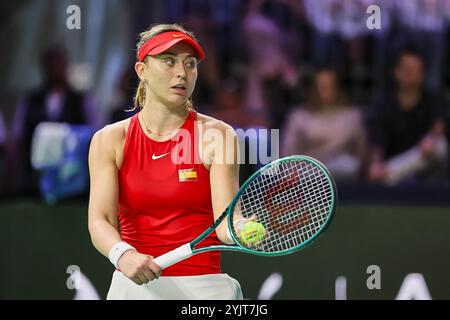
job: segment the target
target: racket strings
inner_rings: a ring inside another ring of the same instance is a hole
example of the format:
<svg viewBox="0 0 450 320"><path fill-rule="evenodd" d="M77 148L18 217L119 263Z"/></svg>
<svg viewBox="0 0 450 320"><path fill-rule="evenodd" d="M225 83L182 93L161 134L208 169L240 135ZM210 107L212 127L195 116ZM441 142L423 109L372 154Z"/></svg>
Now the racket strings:
<svg viewBox="0 0 450 320"><path fill-rule="evenodd" d="M253 249L264 252L277 252L291 249L300 245L312 237L320 230L327 220L333 200L333 190L329 180L325 174L317 165L307 161L288 161L274 164L254 179L247 187L240 197L236 208L244 217L248 218L255 213L257 221L263 224L266 230L265 238Z"/></svg>

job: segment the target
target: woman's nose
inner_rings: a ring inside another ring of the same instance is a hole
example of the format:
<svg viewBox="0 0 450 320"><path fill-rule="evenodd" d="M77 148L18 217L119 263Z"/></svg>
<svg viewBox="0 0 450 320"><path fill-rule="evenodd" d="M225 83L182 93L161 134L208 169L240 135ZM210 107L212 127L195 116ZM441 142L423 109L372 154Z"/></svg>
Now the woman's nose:
<svg viewBox="0 0 450 320"><path fill-rule="evenodd" d="M186 72L185 67L183 63L178 63L176 66L176 76L182 79L186 79Z"/></svg>

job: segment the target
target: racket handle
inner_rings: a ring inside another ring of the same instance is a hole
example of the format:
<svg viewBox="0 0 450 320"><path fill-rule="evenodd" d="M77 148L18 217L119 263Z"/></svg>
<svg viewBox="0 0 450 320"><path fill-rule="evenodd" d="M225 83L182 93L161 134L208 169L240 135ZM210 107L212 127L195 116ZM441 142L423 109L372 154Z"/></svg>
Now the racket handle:
<svg viewBox="0 0 450 320"><path fill-rule="evenodd" d="M162 268L160 269L164 269L172 265L193 255L190 243L181 246L158 257L154 259L152 260Z"/></svg>

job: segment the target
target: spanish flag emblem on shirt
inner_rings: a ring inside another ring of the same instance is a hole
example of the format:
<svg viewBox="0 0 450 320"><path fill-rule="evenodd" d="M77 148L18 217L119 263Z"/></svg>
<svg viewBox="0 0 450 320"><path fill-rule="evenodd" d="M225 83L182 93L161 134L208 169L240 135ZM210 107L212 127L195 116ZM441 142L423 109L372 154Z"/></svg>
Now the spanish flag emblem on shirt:
<svg viewBox="0 0 450 320"><path fill-rule="evenodd" d="M191 168L189 169L182 169L178 170L179 181L181 182L192 181L197 181L197 172L195 168Z"/></svg>

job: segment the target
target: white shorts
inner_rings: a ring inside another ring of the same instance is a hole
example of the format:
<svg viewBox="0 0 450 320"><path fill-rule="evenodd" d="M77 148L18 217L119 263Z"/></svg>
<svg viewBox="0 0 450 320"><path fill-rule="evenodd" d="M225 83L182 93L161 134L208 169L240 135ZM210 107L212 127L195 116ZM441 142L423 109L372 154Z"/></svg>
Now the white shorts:
<svg viewBox="0 0 450 320"><path fill-rule="evenodd" d="M239 282L225 273L194 276L163 276L146 284L138 285L124 275L119 271L116 270L113 274L111 285L107 296L107 300L198 300L242 300L243 296Z"/></svg>

